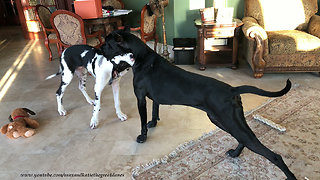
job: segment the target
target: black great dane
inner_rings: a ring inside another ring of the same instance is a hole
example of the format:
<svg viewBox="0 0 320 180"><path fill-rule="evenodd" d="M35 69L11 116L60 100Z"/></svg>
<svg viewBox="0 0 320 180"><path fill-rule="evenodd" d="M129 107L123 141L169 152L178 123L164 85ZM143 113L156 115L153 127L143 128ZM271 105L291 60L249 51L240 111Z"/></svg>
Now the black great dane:
<svg viewBox="0 0 320 180"><path fill-rule="evenodd" d="M244 115L240 94L247 93L251 93L263 96L272 97L277 97L285 94L291 89L291 82L288 80L285 88L277 92L266 91L252 86L245 86L233 87L225 83L212 78L189 72L171 64L165 59L159 55L142 42L139 38L124 30L119 30L109 34L114 38L115 46L119 46L122 48L131 49L135 58L135 62L132 68L134 76L133 81L134 91L137 99L139 112L141 120L141 133L137 138L137 143L142 143L146 141L147 137L147 128L156 126L159 115L159 104L170 105L184 105L194 107L202 110L206 112L211 122L223 130L231 134L239 143L237 147L226 152L232 157L238 157L245 147L258 154L263 156L269 160L283 171L288 179L296 179L294 175L288 168L281 156L273 152L262 144L257 138L246 122ZM147 124L147 120L146 97L150 98L153 102L152 120Z"/></svg>

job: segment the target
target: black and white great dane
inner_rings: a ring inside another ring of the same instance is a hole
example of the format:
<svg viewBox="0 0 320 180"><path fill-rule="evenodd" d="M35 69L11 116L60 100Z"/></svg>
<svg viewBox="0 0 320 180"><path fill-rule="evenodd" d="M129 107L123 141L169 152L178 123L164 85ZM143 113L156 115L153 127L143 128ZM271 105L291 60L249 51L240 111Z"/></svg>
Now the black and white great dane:
<svg viewBox="0 0 320 180"><path fill-rule="evenodd" d="M100 109L100 105L101 93L107 83L112 86L115 107L118 118L122 121L126 120L127 116L121 111L119 95L119 82L121 78L129 69L134 63L133 54L125 49L112 47L107 42L99 49L86 45L76 45L69 47L63 51L60 61L60 71L57 73L47 77L46 79L49 79L58 75L61 74L61 83L56 93L59 115L66 115L67 113L62 104L62 99L66 88L72 80L74 73L80 78L79 88L89 104L94 105L93 114L91 119L90 126L92 129L97 127L99 122L98 116ZM95 79L96 77L94 86L95 98L93 101L87 93L85 85L88 71Z"/></svg>
<svg viewBox="0 0 320 180"><path fill-rule="evenodd" d="M269 160L283 171L288 179L296 179L294 175L288 168L281 156L273 152L262 144L255 135L248 125L244 116L240 94L247 93L251 93L263 96L272 97L277 97L285 94L291 89L291 82L288 80L285 88L277 92L266 91L252 86L245 86L233 87L216 79L189 72L171 64L165 59L151 49L137 37L128 32L122 30L118 30L110 34L114 39L112 42L122 47L131 49L135 59L135 62L132 68L134 77L133 80L134 91L138 102L138 109L141 120L141 133L137 138L137 142L142 143L146 141L147 137L147 128L155 127L159 118L159 104L170 105L184 105L197 108L206 112L211 122L223 130L231 134L239 143L237 147L228 151L228 154L232 157L238 157L240 154L245 146L252 151L263 156ZM150 98L153 102L152 122L147 123L146 97Z"/></svg>

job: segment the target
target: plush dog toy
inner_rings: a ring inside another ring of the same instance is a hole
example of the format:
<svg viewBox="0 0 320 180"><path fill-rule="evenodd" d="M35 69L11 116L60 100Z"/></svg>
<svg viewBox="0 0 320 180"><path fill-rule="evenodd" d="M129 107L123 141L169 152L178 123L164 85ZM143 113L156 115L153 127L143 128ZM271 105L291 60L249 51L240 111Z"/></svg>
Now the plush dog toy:
<svg viewBox="0 0 320 180"><path fill-rule="evenodd" d="M26 137L24 138L31 137L35 132L34 128L35 129L39 127L39 123L35 120L29 118L29 114L31 115L35 115L35 112L32 111L26 108L18 108L13 111L9 117L9 120L12 122L1 127L1 131L2 133L7 135L7 137L11 139L15 139L21 136Z"/></svg>

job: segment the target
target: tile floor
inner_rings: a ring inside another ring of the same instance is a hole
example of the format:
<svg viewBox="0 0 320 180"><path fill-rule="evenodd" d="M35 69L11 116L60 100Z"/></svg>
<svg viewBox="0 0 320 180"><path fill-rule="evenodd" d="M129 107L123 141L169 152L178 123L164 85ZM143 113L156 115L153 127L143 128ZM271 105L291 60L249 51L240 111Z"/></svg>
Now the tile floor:
<svg viewBox="0 0 320 180"><path fill-rule="evenodd" d="M178 145L190 140L195 139L215 128L206 117L206 113L196 109L182 106L160 106L160 119L157 128L149 130L148 141L142 144L135 143L136 136L140 133L140 123L132 83L133 76L131 71L121 80L121 95L122 109L130 118L124 122L118 121L113 105L113 99L111 87L106 87L103 94L99 128L92 130L88 127L93 107L88 104L78 88L78 81L76 77L66 90L64 101L65 108L68 112L67 116L59 116L57 111L55 93L59 84L59 77L46 81L45 77L58 71L59 61L55 52L55 58L52 62L48 62L48 53L42 41L29 41L24 39L18 27L1 27L0 32L0 106L1 126L8 122L7 118L13 109L19 107L27 107L38 113L33 118L39 121L40 127L32 138L20 138L16 140L11 140L1 133L0 140L0 179L21 179L21 173L39 174L44 173L114 173L123 174L123 177L116 179L131 179L131 168L148 162L154 159L160 158L174 150ZM199 71L196 66L190 65L180 66L184 69L221 80L235 86L245 84L254 85L267 90L277 90L283 87L287 78L291 79L293 83L320 88L320 80L317 73L300 73L266 74L262 79L254 79L250 69L246 62L240 62L240 67L237 71L226 68L209 68L205 71ZM247 94L242 97L245 111L250 110L265 102L267 98ZM89 95L93 96L93 78L89 76L87 88ZM151 102L148 102L148 114L150 119Z"/></svg>

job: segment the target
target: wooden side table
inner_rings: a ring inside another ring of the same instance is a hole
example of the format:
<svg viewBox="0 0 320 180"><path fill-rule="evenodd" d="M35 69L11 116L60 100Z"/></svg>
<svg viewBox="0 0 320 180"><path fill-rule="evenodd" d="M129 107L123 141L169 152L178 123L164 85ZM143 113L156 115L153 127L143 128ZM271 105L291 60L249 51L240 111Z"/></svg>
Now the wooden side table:
<svg viewBox="0 0 320 180"><path fill-rule="evenodd" d="M218 64L214 62L211 64L216 65L231 66L232 69L236 69L238 64L238 56L237 58L238 50L238 41L239 33L241 28L240 28L243 24L241 20L237 19L233 19L233 22L230 24L220 24L213 22L207 23L203 23L200 19L196 19L194 22L197 29L197 41L198 39L197 57L200 65L199 70L205 70L208 62L213 60L217 57L216 53L227 52L232 52L232 61L225 59L221 64L221 60ZM223 39L227 40L227 44L223 45L214 45L209 47L205 47L205 42L208 38Z"/></svg>
<svg viewBox="0 0 320 180"><path fill-rule="evenodd" d="M103 25L104 27L104 31L105 35L107 35L112 31L109 29L109 25L113 25L114 27L114 29L116 29L121 26L122 26L122 18L132 12L132 10L128 10L122 9L121 10L117 10L114 14L110 16L95 18L84 19L83 18L86 29L87 30L89 34L91 34L94 26L99 25ZM116 14L116 12L117 12L119 13Z"/></svg>

